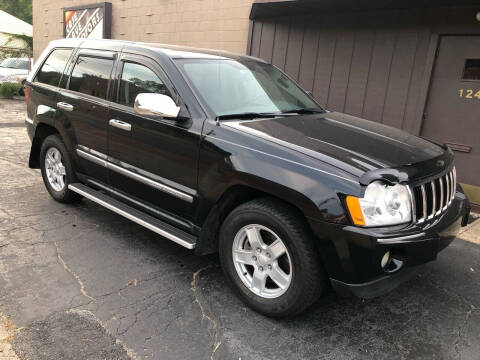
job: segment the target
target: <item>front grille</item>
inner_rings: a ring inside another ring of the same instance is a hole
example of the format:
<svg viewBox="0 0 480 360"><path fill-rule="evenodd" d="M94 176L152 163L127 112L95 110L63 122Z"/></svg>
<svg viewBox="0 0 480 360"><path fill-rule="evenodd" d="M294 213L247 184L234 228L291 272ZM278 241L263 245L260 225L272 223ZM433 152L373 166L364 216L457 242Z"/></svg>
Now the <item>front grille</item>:
<svg viewBox="0 0 480 360"><path fill-rule="evenodd" d="M430 181L417 185L412 188L412 199L413 216L414 222L420 223L430 219L440 214L446 210L451 203L455 194L456 184L456 171L454 167L452 170L441 176Z"/></svg>

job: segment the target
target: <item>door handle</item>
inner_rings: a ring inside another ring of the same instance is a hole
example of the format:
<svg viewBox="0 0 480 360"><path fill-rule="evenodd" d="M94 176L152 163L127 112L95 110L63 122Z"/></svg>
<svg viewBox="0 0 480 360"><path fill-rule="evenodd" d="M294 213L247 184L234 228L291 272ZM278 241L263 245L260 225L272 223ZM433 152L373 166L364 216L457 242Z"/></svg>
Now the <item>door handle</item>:
<svg viewBox="0 0 480 360"><path fill-rule="evenodd" d="M57 108L62 109L62 110L70 112L74 110L73 104L72 106L71 104L64 102L58 102L57 104Z"/></svg>
<svg viewBox="0 0 480 360"><path fill-rule="evenodd" d="M109 125L126 131L131 131L131 124L124 122L120 120L115 119L111 119L109 122Z"/></svg>

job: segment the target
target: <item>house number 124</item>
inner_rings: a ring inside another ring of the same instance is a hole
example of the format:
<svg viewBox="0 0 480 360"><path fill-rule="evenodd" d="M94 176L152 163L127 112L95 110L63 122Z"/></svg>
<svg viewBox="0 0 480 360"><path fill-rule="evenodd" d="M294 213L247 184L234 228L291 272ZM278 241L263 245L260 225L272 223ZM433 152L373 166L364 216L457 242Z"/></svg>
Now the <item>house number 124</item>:
<svg viewBox="0 0 480 360"><path fill-rule="evenodd" d="M459 97L463 98L472 99L473 99L473 97L480 99L480 90L475 92L471 89L459 89Z"/></svg>

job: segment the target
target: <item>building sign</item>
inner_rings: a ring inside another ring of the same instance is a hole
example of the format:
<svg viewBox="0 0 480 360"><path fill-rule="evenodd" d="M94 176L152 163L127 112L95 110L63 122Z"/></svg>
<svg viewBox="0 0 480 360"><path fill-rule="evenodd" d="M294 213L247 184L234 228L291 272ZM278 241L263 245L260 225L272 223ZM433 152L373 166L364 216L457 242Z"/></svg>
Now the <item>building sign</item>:
<svg viewBox="0 0 480 360"><path fill-rule="evenodd" d="M83 6L64 8L63 12L64 18L64 38L83 38L96 39L111 38L111 3L99 3Z"/></svg>

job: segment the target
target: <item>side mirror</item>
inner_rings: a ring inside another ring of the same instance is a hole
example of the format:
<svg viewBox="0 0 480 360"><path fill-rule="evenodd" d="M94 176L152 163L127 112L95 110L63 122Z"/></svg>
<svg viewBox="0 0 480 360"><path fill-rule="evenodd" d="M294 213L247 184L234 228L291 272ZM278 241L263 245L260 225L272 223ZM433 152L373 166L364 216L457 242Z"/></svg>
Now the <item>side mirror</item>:
<svg viewBox="0 0 480 360"><path fill-rule="evenodd" d="M166 95L155 93L141 93L136 96L134 107L134 111L139 114L144 115L148 115L159 116L167 118L177 118L181 108L177 106L174 101L171 97Z"/></svg>

